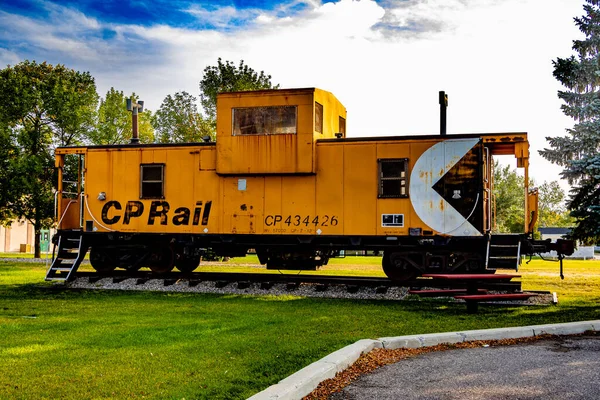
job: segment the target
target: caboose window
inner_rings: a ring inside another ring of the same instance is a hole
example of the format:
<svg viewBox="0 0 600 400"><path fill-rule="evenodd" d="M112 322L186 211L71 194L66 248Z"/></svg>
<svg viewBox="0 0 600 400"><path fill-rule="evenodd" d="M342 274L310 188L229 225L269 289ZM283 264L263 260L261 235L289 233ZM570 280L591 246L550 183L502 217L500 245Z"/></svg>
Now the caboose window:
<svg viewBox="0 0 600 400"><path fill-rule="evenodd" d="M408 163L408 159L378 159L379 183L379 198L397 198L408 197L408 182L407 177Z"/></svg>
<svg viewBox="0 0 600 400"><path fill-rule="evenodd" d="M142 164L140 174L141 178L140 187L140 199L164 198L164 164Z"/></svg>
<svg viewBox="0 0 600 400"><path fill-rule="evenodd" d="M339 130L338 132L343 134L344 137L346 133L346 121L344 117L339 116Z"/></svg>
<svg viewBox="0 0 600 400"><path fill-rule="evenodd" d="M323 107L320 103L316 102L315 103L315 131L322 134L323 132Z"/></svg>
<svg viewBox="0 0 600 400"><path fill-rule="evenodd" d="M233 127L232 131L234 135L259 135L282 134L297 134L297 106L274 106L271 107L234 108L232 111Z"/></svg>

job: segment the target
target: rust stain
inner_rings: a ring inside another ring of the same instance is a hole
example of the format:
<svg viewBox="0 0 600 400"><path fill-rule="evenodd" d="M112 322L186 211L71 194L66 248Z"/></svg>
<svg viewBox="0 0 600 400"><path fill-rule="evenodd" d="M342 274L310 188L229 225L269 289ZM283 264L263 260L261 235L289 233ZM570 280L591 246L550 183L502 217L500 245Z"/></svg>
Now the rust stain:
<svg viewBox="0 0 600 400"><path fill-rule="evenodd" d="M440 199L439 209L443 211L444 209L444 200L442 199Z"/></svg>

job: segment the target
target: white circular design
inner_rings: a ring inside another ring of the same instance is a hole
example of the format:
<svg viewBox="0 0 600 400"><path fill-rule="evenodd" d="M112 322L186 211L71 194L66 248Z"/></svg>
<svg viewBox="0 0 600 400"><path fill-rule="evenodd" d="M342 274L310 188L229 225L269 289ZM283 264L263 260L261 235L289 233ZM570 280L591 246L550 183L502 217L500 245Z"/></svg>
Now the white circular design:
<svg viewBox="0 0 600 400"><path fill-rule="evenodd" d="M434 185L480 141L477 137L470 139L454 139L442 141L435 144L428 149L420 156L411 172L409 190L411 202L416 213L427 225L438 233L452 235L457 234L461 236L481 236L481 233L441 196L433 189Z"/></svg>

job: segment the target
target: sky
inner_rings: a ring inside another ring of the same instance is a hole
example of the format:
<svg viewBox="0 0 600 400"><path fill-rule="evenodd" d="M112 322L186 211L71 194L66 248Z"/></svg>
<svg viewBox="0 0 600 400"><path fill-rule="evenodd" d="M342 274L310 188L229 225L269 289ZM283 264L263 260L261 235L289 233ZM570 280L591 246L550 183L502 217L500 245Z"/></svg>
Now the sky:
<svg viewBox="0 0 600 400"><path fill-rule="evenodd" d="M27 60L60 64L79 71L88 71L95 77L98 94L103 97L110 88L138 94L148 109L155 111L168 94L185 91L199 98L199 84L205 66L216 65L218 57L238 64L241 59L253 69L271 74L273 83L285 88L317 87L332 92L347 108L347 132L349 137L439 133L438 91L445 90L449 97L447 133L528 132L531 149L530 174L538 184L559 179L561 168L540 157L536 151L548 146L545 137L562 135L574 122L562 114L557 92L562 87L552 76L552 60L572 55L572 41L583 37L572 22L574 17L583 15L584 0L292 0L285 1L255 0L194 1L190 0L76 0L0 0L0 68ZM506 159L502 161L517 166L514 160Z"/></svg>

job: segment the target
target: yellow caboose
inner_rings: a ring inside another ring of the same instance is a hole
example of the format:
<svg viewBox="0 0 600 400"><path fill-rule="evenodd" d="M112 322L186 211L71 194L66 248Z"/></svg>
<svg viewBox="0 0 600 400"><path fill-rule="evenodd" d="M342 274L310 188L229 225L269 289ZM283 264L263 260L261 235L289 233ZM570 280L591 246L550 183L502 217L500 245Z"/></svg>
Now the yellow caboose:
<svg viewBox="0 0 600 400"><path fill-rule="evenodd" d="M481 272L492 268L495 261L508 260L517 265L520 242L533 229L537 204L534 193L524 192L528 197L524 235L512 237L504 246L514 247L514 257L494 257L492 228L492 155L513 154L527 176L529 147L525 133L346 138L346 110L333 94L316 88L220 93L217 101L217 142L174 144L138 144L58 148L55 161L59 171L57 217L60 241L55 271L49 270L49 279L73 272L61 255L85 253L89 247L92 266L101 272L119 267L135 270L145 266L157 272L170 271L174 266L183 271L194 271L207 248L223 256L245 255L248 249L255 249L261 262L270 268L313 269L326 264L329 258L346 249L383 251L383 269L391 278L404 279L426 272ZM67 166L79 165L77 182L65 178Z"/></svg>

